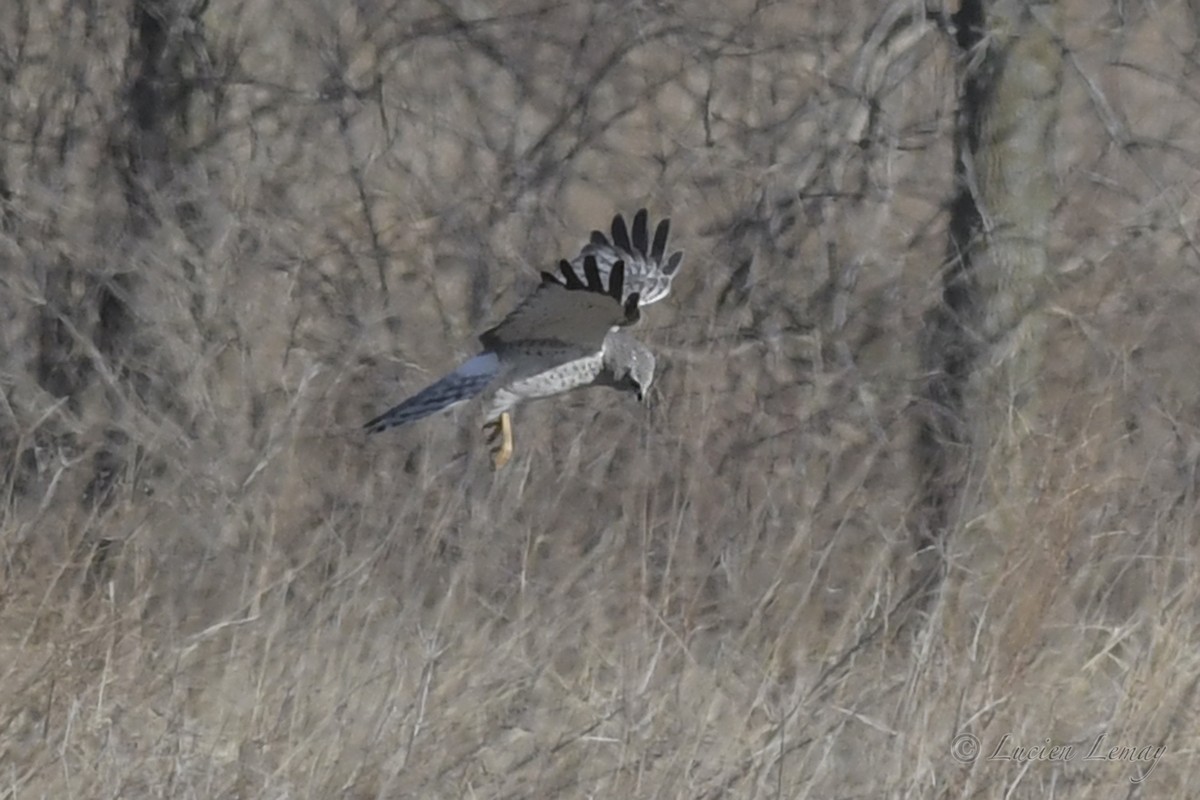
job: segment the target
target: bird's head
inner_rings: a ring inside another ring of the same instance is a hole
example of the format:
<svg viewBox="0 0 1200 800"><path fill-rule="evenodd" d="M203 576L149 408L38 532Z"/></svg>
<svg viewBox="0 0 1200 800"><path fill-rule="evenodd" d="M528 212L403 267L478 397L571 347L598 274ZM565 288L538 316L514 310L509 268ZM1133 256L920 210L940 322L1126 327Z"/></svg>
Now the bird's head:
<svg viewBox="0 0 1200 800"><path fill-rule="evenodd" d="M605 358L610 386L621 390L634 392L640 401L644 401L654 379L656 363L655 356L650 350L628 337L618 333L611 333L607 341Z"/></svg>
<svg viewBox="0 0 1200 800"><path fill-rule="evenodd" d="M639 402L644 401L654 379L656 363L653 353L647 349L634 352L629 364L629 368L625 379L628 383L630 388L635 392Z"/></svg>

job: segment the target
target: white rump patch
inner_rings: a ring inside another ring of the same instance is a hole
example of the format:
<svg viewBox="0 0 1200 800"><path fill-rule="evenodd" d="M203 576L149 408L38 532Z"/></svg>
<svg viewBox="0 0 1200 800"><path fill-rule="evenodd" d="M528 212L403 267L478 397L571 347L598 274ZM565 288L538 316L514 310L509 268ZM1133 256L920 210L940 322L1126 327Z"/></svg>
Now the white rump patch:
<svg viewBox="0 0 1200 800"><path fill-rule="evenodd" d="M459 375L465 377L488 376L493 375L497 372L499 365L499 358L495 353L485 352L472 358L460 366L455 372Z"/></svg>

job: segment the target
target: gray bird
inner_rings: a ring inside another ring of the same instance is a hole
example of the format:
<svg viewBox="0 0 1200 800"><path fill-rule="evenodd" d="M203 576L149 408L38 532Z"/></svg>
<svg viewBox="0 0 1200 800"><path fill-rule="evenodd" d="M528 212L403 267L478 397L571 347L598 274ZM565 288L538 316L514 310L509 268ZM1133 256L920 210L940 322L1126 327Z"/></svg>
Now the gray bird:
<svg viewBox="0 0 1200 800"><path fill-rule="evenodd" d="M616 215L611 226L612 240L596 230L576 258L559 262L559 274L542 272L542 283L499 324L479 336L483 351L425 389L365 424L370 434L408 423L453 407L485 392L491 392L484 428L489 434L494 468L501 469L513 455L510 411L520 401L557 395L582 386L606 386L635 392L641 401L654 379L655 354L619 328L634 324L640 317L639 307L666 297L683 256L681 251L666 257L669 219L658 223L652 244L648 234L648 214L643 208L634 216L632 238L621 215Z"/></svg>

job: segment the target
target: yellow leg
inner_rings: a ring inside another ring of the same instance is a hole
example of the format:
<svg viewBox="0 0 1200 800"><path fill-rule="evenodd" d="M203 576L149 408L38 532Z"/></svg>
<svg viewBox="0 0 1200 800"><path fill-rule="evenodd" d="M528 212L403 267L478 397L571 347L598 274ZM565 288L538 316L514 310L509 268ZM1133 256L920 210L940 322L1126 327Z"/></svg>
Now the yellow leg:
<svg viewBox="0 0 1200 800"><path fill-rule="evenodd" d="M491 447L491 452L494 470L500 470L508 463L513 453L513 440L510 413L504 411L497 420L484 424L484 429L488 434L488 443Z"/></svg>

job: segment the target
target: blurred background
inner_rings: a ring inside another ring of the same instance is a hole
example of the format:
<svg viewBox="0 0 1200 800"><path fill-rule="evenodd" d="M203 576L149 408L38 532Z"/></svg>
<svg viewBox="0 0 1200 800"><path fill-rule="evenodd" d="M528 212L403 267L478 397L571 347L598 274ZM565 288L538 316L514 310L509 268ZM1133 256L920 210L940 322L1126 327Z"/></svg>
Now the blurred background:
<svg viewBox="0 0 1200 800"><path fill-rule="evenodd" d="M958 122L972 107L961 76L981 65L988 38L966 47L955 2L506 2L186 0L6 0L0 17L0 570L0 797L1034 797L1189 796L1197 765L1198 537L1200 215L1200 5L1193 1L1041 3L1031 18L1056 59L1053 140L1039 143L1053 197L1043 221L1047 287L1036 296L1036 381L988 388L988 440L931 437L931 326L948 295ZM672 247L687 252L670 298L645 310L635 335L660 355L650 404L596 389L519 408L514 461L492 474L475 405L368 439L360 424L458 364L550 265L577 252L591 230L642 207L672 220ZM932 513L930 447L966 464ZM991 756L1047 742L1076 746L1076 756L1026 764ZM1100 736L1125 757L1083 760ZM966 7L1025 7L1015 0L963 0ZM951 412L969 417L980 407L969 392ZM961 734L977 737L978 758L961 752Z"/></svg>

